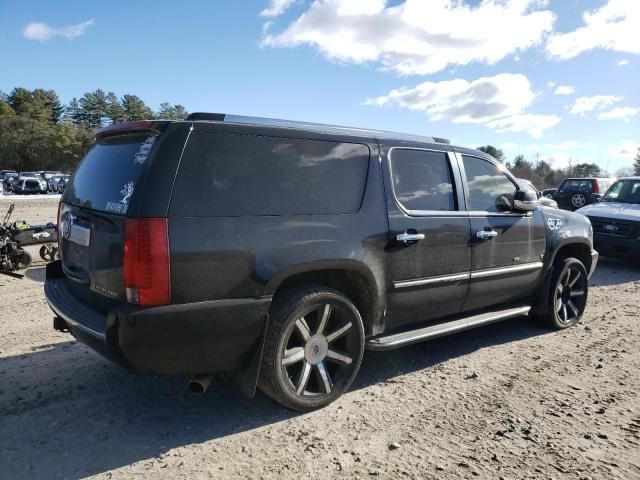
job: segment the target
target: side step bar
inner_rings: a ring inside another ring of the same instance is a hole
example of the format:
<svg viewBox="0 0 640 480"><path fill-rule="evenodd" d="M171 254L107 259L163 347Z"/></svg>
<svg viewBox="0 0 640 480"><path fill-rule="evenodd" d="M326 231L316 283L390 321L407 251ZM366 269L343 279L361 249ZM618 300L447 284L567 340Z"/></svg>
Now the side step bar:
<svg viewBox="0 0 640 480"><path fill-rule="evenodd" d="M366 349L376 351L389 350L436 338L470 329L475 327L500 321L527 314L531 310L531 306L522 306L519 307L496 311L487 312L464 318L405 332L398 333L386 336L373 338L367 341Z"/></svg>

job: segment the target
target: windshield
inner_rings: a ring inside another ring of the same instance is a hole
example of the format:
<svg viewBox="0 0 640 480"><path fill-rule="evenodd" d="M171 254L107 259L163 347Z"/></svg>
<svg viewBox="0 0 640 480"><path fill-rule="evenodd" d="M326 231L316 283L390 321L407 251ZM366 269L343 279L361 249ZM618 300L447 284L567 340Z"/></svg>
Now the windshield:
<svg viewBox="0 0 640 480"><path fill-rule="evenodd" d="M575 180L565 180L559 188L558 191L561 192L571 191L578 192L592 192L593 186L592 180L583 180L577 179Z"/></svg>
<svg viewBox="0 0 640 480"><path fill-rule="evenodd" d="M602 202L615 202L636 204L640 204L640 180L622 180L615 182L602 198Z"/></svg>

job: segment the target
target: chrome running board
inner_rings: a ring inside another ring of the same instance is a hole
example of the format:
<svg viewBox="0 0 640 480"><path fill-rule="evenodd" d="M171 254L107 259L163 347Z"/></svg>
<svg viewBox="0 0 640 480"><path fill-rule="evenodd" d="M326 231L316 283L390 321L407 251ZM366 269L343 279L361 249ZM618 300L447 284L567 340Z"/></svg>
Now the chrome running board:
<svg viewBox="0 0 640 480"><path fill-rule="evenodd" d="M418 329L370 339L366 344L366 349L376 351L389 350L436 338L470 329L475 327L525 315L531 310L531 306L527 305L503 310L487 312Z"/></svg>

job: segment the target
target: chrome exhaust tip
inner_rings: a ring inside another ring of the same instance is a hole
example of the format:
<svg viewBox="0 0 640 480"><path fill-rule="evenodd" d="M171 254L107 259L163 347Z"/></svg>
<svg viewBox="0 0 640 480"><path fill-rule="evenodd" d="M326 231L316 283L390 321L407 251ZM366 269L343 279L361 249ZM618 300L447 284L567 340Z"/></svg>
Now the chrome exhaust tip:
<svg viewBox="0 0 640 480"><path fill-rule="evenodd" d="M205 393L211 384L213 380L213 374L198 374L194 375L188 383L188 389L195 395L201 395Z"/></svg>

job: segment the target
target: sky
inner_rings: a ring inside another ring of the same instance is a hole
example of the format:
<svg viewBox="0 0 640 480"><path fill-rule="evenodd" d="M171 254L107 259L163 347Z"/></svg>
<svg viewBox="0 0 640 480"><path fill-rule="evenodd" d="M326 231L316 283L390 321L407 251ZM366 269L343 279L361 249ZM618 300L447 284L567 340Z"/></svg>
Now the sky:
<svg viewBox="0 0 640 480"><path fill-rule="evenodd" d="M16 87L55 89L64 102L96 89L140 96L155 110L163 102L184 104L188 111L204 111L320 122L449 138L458 145L475 147L490 144L502 149L510 160L519 153L530 159L545 159L558 169L572 162L594 162L611 173L631 165L640 142L640 0L277 0L153 2L147 0L102 2L33 0L0 0L0 90L7 92Z"/></svg>

